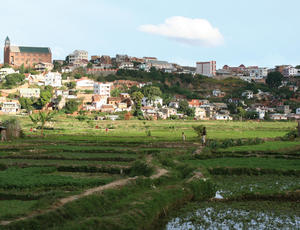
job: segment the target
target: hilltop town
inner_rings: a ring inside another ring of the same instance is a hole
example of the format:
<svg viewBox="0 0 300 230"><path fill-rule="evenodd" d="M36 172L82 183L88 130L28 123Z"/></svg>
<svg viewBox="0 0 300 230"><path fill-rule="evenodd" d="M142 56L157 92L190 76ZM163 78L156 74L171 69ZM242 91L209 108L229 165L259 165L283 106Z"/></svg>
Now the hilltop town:
<svg viewBox="0 0 300 230"><path fill-rule="evenodd" d="M118 54L114 57L95 55L90 58L87 51L77 49L63 60L52 60L51 48L44 47L11 46L8 36L5 41L4 52L4 61L0 70L0 114L11 114L24 115L33 113L43 110L47 111L58 110L76 116L82 116L86 114L95 114L96 119L129 119L134 116L140 119L156 120L161 119L167 119L230 120L252 119L257 120L287 120L300 119L300 66L282 65L271 68L241 65L237 67L233 67L226 65L221 69L216 69L216 61L197 62L195 66L181 66L177 64L159 60L154 57L134 57Z"/></svg>

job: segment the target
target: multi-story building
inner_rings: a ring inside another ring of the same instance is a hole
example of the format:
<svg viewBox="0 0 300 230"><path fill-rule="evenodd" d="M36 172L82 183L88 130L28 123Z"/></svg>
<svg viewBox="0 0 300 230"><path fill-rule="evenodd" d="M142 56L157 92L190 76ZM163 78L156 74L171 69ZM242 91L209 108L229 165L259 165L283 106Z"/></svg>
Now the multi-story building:
<svg viewBox="0 0 300 230"><path fill-rule="evenodd" d="M52 63L52 56L50 48L46 47L34 47L16 46L12 46L11 47L9 38L7 37L5 41L4 54L4 63L7 64L15 66L21 66L23 63L25 67L32 66L37 63L41 62Z"/></svg>
<svg viewBox="0 0 300 230"><path fill-rule="evenodd" d="M108 84L102 83L97 82L97 83L94 84L94 94L104 96L110 97L111 84L109 82Z"/></svg>
<svg viewBox="0 0 300 230"><path fill-rule="evenodd" d="M53 87L61 87L62 85L62 77L60 73L56 72L50 72L45 75L45 86L49 85Z"/></svg>
<svg viewBox="0 0 300 230"><path fill-rule="evenodd" d="M289 77L297 75L299 70L294 67L290 65L284 68L282 73L285 77Z"/></svg>
<svg viewBox="0 0 300 230"><path fill-rule="evenodd" d="M66 61L70 64L76 65L80 65L81 64L83 60L88 61L88 52L83 50L76 50L71 54L70 54L66 57Z"/></svg>
<svg viewBox="0 0 300 230"><path fill-rule="evenodd" d="M20 92L20 97L21 97L32 98L30 97L39 98L40 96L40 89L38 88L22 88L18 91Z"/></svg>
<svg viewBox="0 0 300 230"><path fill-rule="evenodd" d="M197 62L196 65L196 74L200 74L205 76L212 77L216 76L216 61L210 61L208 62Z"/></svg>

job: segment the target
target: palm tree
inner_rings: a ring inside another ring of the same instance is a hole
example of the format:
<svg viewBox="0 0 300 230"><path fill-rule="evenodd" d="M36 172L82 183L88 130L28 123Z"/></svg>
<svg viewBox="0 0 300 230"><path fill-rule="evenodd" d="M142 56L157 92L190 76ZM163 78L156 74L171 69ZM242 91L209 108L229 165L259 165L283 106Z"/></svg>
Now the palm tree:
<svg viewBox="0 0 300 230"><path fill-rule="evenodd" d="M56 113L47 112L43 112L39 111L39 113L34 115L31 115L29 116L31 120L34 124L34 125L38 125L36 124L40 123L41 131L41 136L44 136L43 131L44 131L44 127L46 123L52 120L55 114Z"/></svg>

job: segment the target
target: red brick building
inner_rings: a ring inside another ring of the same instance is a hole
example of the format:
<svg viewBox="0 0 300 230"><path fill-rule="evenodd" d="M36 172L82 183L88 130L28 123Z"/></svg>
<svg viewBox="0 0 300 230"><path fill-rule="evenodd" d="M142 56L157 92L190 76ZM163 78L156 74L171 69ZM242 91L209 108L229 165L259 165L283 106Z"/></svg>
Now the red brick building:
<svg viewBox="0 0 300 230"><path fill-rule="evenodd" d="M12 46L11 47L9 38L7 37L5 41L4 54L4 63L7 64L15 66L21 66L23 63L25 67L32 66L35 64L42 62L45 63L52 63L52 56L50 48L46 47L34 47L16 46Z"/></svg>

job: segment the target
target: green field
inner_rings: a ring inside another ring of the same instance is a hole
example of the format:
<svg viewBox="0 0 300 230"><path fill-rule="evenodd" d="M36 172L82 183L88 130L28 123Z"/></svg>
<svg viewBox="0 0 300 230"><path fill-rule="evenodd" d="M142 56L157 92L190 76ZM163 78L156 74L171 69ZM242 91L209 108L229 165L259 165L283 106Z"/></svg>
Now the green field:
<svg viewBox="0 0 300 230"><path fill-rule="evenodd" d="M25 134L25 138L0 143L0 229L148 229L164 229L164 226L153 224L161 222L161 215L170 220L167 212L189 201L200 199L208 200L217 191L228 199L242 199L254 193L263 200L265 196L278 196L284 192L283 205L290 199L299 198L299 191L300 160L297 154L299 140L281 140L277 139L296 127L296 122L231 122L179 120L175 121L141 121L137 120L123 121L79 121L73 117L58 115L50 128L45 129L45 137L41 137L39 130L31 132L32 122L26 117L19 117ZM249 140L256 138L263 138L263 143L222 148L201 151L201 143L192 127L199 124L207 126L208 139L222 141L245 138ZM101 189L124 180L128 182L123 185L81 196L91 189ZM188 139L183 143L181 135L183 131ZM151 136L147 135L146 130L151 130ZM201 177L194 177L197 173L201 172ZM61 204L71 197L76 198ZM17 221L18 216L25 218ZM150 175L156 176L149 180ZM293 191L293 197L289 195ZM109 131L105 132L107 126ZM97 124L100 128L96 129Z"/></svg>

